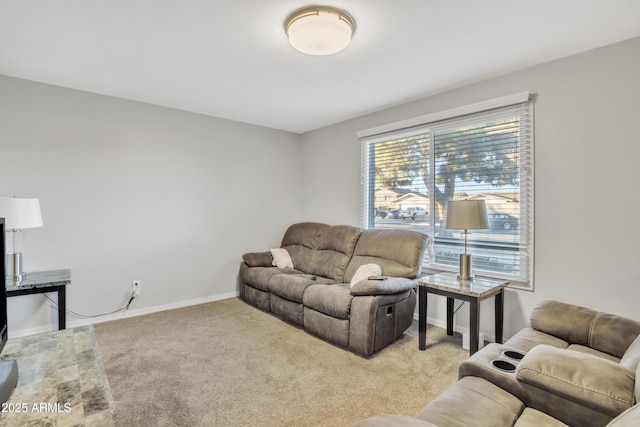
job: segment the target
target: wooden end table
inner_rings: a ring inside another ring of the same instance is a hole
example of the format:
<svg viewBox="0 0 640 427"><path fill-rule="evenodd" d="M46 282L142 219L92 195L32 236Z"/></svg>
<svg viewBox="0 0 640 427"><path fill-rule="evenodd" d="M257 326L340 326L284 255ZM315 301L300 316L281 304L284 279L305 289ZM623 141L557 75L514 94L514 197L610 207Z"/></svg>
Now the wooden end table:
<svg viewBox="0 0 640 427"><path fill-rule="evenodd" d="M13 279L13 277L6 277L5 283L6 287L6 296L9 297L52 292L57 292L58 296L58 328L61 330L66 328L66 285L70 284L71 272L67 269L65 270L60 270L25 273L25 277L19 281Z"/></svg>
<svg viewBox="0 0 640 427"><path fill-rule="evenodd" d="M456 275L451 273L442 273L423 277L416 280L418 286L419 300L419 350L426 350L427 300L427 295L430 293L447 297L447 335L453 335L454 298L470 302L470 356L478 351L479 343L480 301L492 296L495 296L495 341L502 344L503 334L504 300L503 296L504 288L508 286L509 281L488 279L478 277L471 281L464 281L458 280Z"/></svg>

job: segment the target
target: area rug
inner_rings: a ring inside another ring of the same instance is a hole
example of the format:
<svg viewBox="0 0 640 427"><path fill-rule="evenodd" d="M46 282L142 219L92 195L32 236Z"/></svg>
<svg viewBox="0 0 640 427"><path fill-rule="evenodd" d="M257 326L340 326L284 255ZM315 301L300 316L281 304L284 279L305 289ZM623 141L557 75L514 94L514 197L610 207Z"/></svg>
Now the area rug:
<svg viewBox="0 0 640 427"><path fill-rule="evenodd" d="M416 322L398 341L369 358L364 358L326 342L247 304L236 298L94 325L121 426L348 426L367 417L393 413L415 415L422 407L456 381L458 365L468 357L468 351L461 349L461 335L447 336L441 328L430 328L428 332L428 350L418 351Z"/></svg>
<svg viewBox="0 0 640 427"><path fill-rule="evenodd" d="M115 407L92 326L84 326L9 340L2 352L1 360L16 360L18 364L18 382L7 402L3 405L0 415L0 426L117 426Z"/></svg>

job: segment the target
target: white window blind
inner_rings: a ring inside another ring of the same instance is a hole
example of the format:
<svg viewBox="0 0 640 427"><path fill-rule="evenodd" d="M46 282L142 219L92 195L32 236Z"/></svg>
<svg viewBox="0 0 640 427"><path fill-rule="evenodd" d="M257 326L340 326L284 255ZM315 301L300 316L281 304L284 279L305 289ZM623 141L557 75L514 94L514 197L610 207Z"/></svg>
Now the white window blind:
<svg viewBox="0 0 640 427"><path fill-rule="evenodd" d="M475 230L469 235L468 250L473 256L473 270L475 274L510 279L521 286L533 288L533 106L527 93L518 96L503 98L502 106L494 100L479 104L423 117L422 121L415 119L360 132L362 144L362 225L366 228L408 228L420 230L433 236L435 244L425 260L425 267L437 270L457 271L459 255L463 249L463 236L459 231L445 229L447 201L462 199L484 199L488 210L491 228L484 230Z"/></svg>

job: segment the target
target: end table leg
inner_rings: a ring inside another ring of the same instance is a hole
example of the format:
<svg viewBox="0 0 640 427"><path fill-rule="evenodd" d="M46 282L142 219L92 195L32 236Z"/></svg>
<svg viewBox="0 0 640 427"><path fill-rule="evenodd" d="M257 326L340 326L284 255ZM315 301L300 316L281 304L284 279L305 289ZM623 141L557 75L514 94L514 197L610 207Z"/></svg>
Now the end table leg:
<svg viewBox="0 0 640 427"><path fill-rule="evenodd" d="M502 290L497 294L495 296L495 339L497 343L503 343L503 328L504 306L504 290Z"/></svg>
<svg viewBox="0 0 640 427"><path fill-rule="evenodd" d="M66 329L66 287L67 286L63 285L58 288L58 310L59 330Z"/></svg>
<svg viewBox="0 0 640 427"><path fill-rule="evenodd" d="M419 308L419 347L420 350L425 350L426 348L427 311L427 291L422 286L418 286Z"/></svg>
<svg viewBox="0 0 640 427"><path fill-rule="evenodd" d="M453 335L453 329L454 309L454 298L448 297L447 298L447 335Z"/></svg>
<svg viewBox="0 0 640 427"><path fill-rule="evenodd" d="M478 351L479 345L479 322L480 318L479 313L479 303L477 299L470 301L470 328L469 332L470 340L470 355L472 355Z"/></svg>

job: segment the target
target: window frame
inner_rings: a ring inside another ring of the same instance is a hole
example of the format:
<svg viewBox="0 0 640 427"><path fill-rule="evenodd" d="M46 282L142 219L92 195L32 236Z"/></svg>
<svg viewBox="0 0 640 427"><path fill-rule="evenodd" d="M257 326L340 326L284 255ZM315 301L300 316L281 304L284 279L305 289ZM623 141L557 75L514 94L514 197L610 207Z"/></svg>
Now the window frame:
<svg viewBox="0 0 640 427"><path fill-rule="evenodd" d="M527 91L512 95L435 113L360 131L356 134L361 141L362 178L361 183L361 225L365 228L375 228L375 204L375 170L373 157L370 150L378 143L429 132L432 138L436 130L444 122L460 119L462 123L468 117L485 115L490 116L493 110L518 105L524 112L526 132L518 142L518 149L526 154L520 156L519 188L520 206L524 220L520 225L519 238L520 265L525 265L525 271L518 274L476 269L477 274L488 277L510 280L513 288L534 291L534 171L533 167L534 153L534 133L533 98ZM444 264L436 264L433 248L429 248L428 259L423 270L431 273L446 271L457 271L457 267ZM429 197L429 226L430 234L434 233L435 228L434 219L435 197ZM434 194L435 173L427 189L427 194ZM431 148L436 142L430 140ZM434 153L430 152L431 158L434 159Z"/></svg>

